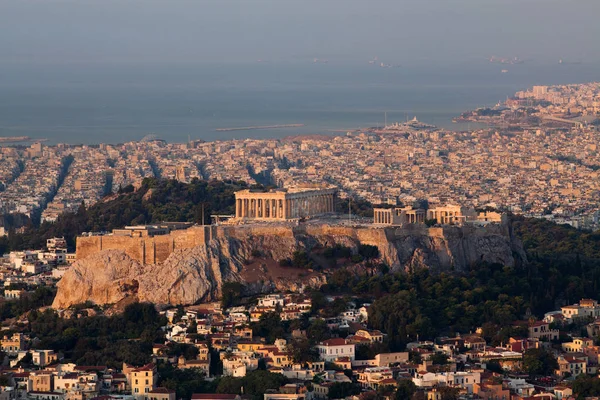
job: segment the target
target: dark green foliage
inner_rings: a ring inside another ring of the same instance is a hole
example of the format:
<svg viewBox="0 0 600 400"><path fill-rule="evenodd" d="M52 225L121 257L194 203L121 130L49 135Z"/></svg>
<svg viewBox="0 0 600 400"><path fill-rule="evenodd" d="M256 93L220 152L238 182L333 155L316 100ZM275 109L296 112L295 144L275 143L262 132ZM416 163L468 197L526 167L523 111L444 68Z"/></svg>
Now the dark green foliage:
<svg viewBox="0 0 600 400"><path fill-rule="evenodd" d="M0 387L3 387L10 386L11 382L10 376L2 374L4 375L0 375Z"/></svg>
<svg viewBox="0 0 600 400"><path fill-rule="evenodd" d="M253 331L253 335L262 337L266 338L268 343L274 343L275 340L283 336L285 332L285 328L281 320L279 313L275 312L266 313L261 316L258 322L254 323L252 326Z"/></svg>
<svg viewBox="0 0 600 400"><path fill-rule="evenodd" d="M361 387L357 383L343 382L336 382L330 387L328 395L329 399L337 399L344 398L349 396L356 395L361 393Z"/></svg>
<svg viewBox="0 0 600 400"><path fill-rule="evenodd" d="M173 356L177 357L182 356L187 360L192 360L197 358L199 351L197 347L191 344L181 343L170 343L167 352L167 356Z"/></svg>
<svg viewBox="0 0 600 400"><path fill-rule="evenodd" d="M24 357L21 358L17 364L17 367L24 368L30 368L34 367L33 361L33 357L31 353L27 352Z"/></svg>
<svg viewBox="0 0 600 400"><path fill-rule="evenodd" d="M355 359L361 360L374 359L377 354L384 353L388 351L388 346L384 343L375 342L375 343L366 344L362 344L356 345L355 350Z"/></svg>
<svg viewBox="0 0 600 400"><path fill-rule="evenodd" d="M331 333L325 321L321 319L314 319L310 324L307 330L307 335L309 339L312 344L317 344L331 337Z"/></svg>
<svg viewBox="0 0 600 400"><path fill-rule="evenodd" d="M515 233L522 241L528 257L527 276L531 282L532 290L529 296L531 310L542 310L547 311L557 308L555 303L558 298L568 304L575 302L582 298L597 298L600 287L600 232L592 233L575 229L566 225L558 225L544 220L519 217L513 217L513 229Z"/></svg>
<svg viewBox="0 0 600 400"><path fill-rule="evenodd" d="M587 397L598 396L600 395L600 378L581 374L575 380L572 385L573 394L575 395L577 400L583 400Z"/></svg>
<svg viewBox="0 0 600 400"><path fill-rule="evenodd" d="M352 215L370 218L374 217L373 216L373 208L370 202L360 199L351 199L350 202L350 207ZM336 199L335 204L335 211L338 213L347 215L349 211L348 205L349 201L348 199Z"/></svg>
<svg viewBox="0 0 600 400"><path fill-rule="evenodd" d="M163 337L160 327L166 324L165 318L160 316L151 304L143 303L135 303L126 307L122 314L109 317L101 316L67 319L61 319L53 310L47 310L42 313L33 310L29 316L30 323L29 328L40 340L37 348L47 348L64 353L66 360L83 365L105 365L115 368L121 368L123 362L138 365L142 365L149 362L153 343Z"/></svg>
<svg viewBox="0 0 600 400"><path fill-rule="evenodd" d="M410 400L416 391L416 386L411 379L400 379L398 383L395 395L395 400Z"/></svg>
<svg viewBox="0 0 600 400"><path fill-rule="evenodd" d="M20 316L24 313L41 307L51 305L55 295L56 291L55 289L44 286L39 286L32 293L28 293L18 300L8 301L0 303L0 316L3 320Z"/></svg>
<svg viewBox="0 0 600 400"><path fill-rule="evenodd" d="M168 363L162 363L158 365L159 379L158 385L176 391L176 398L181 399L190 399L192 394L197 393L212 393L216 388L216 383L214 382L206 381L204 374L200 369L195 368L179 369L174 367Z"/></svg>
<svg viewBox="0 0 600 400"><path fill-rule="evenodd" d="M431 356L431 360L434 365L444 365L448 364L448 359L449 359L448 355L445 354L440 352L436 352Z"/></svg>
<svg viewBox="0 0 600 400"><path fill-rule="evenodd" d="M358 252L363 258L368 260L373 259L375 259L379 257L379 250L377 246L367 245L360 244L358 248Z"/></svg>
<svg viewBox="0 0 600 400"><path fill-rule="evenodd" d="M239 282L225 282L222 287L222 299L221 303L223 309L239 305L240 300L245 288L243 284Z"/></svg>
<svg viewBox="0 0 600 400"><path fill-rule="evenodd" d="M486 368L487 370L495 373L502 374L504 373L504 371L502 367L497 360L493 360L486 363Z"/></svg>
<svg viewBox="0 0 600 400"><path fill-rule="evenodd" d="M248 372L246 376L242 378L226 377L221 378L219 381L216 392L219 393L240 394L242 386L244 389L244 394L252 396L253 399L259 400L263 399L263 395L270 389L277 390L289 381L282 375L262 370L256 370L254 371Z"/></svg>
<svg viewBox="0 0 600 400"><path fill-rule="evenodd" d="M523 370L527 372L531 376L551 375L558 367L557 359L552 354L544 349L538 348L540 349L528 349L523 356Z"/></svg>
<svg viewBox="0 0 600 400"><path fill-rule="evenodd" d="M459 396L459 391L461 391L457 388L447 386L443 386L438 388L438 390L441 395L441 400L457 400Z"/></svg>
<svg viewBox="0 0 600 400"><path fill-rule="evenodd" d="M328 302L325 295L319 291L315 291L311 293L311 313L314 314L318 313L321 310L325 308L328 304Z"/></svg>
<svg viewBox="0 0 600 400"><path fill-rule="evenodd" d="M526 307L522 294L527 293L529 287L526 277L522 277L513 269L495 265L481 265L467 276L440 274L435 275L426 270L418 270L410 275L400 274L358 278L349 277L345 287L350 288L354 294L370 294L381 297L375 300L369 311L369 323L371 327L388 333L388 339L393 350L402 349L407 340L414 340L418 334L422 338L433 338L448 331L459 332L470 332L487 321L507 326L525 312Z"/></svg>
<svg viewBox="0 0 600 400"><path fill-rule="evenodd" d="M326 258L331 259L350 258L352 255L352 251L349 247L340 245L341 244L337 244L332 247L327 247L323 252L323 254Z"/></svg>
<svg viewBox="0 0 600 400"><path fill-rule="evenodd" d="M319 354L308 339L304 338L296 338L291 340L286 349L291 353L294 362L304 364L308 362L313 362L319 360Z"/></svg>
<svg viewBox="0 0 600 400"><path fill-rule="evenodd" d="M62 215L53 223L43 223L37 228L32 228L21 234L12 234L7 238L0 238L0 247L9 250L18 250L44 247L47 238L64 236L70 248L74 248L76 236L82 232L95 231L108 231L128 225L145 224L166 221L191 222L202 223L202 206L204 205L205 224L211 223L208 219L212 213L231 214L235 213L235 203L234 192L248 187L244 182L224 181L202 181L195 178L189 185L175 180L165 180L145 178L139 190L135 191L125 188L114 200L98 203L89 208L81 207L77 213L67 213ZM152 194L144 199L150 190Z"/></svg>
<svg viewBox="0 0 600 400"><path fill-rule="evenodd" d="M295 251L293 252L292 261L292 266L298 268L313 268L314 264L310 257L308 253L304 251Z"/></svg>
<svg viewBox="0 0 600 400"><path fill-rule="evenodd" d="M292 265L292 260L290 258L286 258L278 261L279 265L283 267L291 267Z"/></svg>

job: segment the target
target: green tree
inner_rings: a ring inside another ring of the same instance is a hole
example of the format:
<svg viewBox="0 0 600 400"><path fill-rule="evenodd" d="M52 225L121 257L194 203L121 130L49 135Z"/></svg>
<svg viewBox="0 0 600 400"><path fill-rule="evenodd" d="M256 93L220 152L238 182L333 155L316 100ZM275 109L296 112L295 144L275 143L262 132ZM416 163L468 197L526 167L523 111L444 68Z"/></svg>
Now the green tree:
<svg viewBox="0 0 600 400"><path fill-rule="evenodd" d="M356 395L361 393L361 386L355 383L345 382L336 382L329 388L328 397L330 399L337 399L344 398L349 396Z"/></svg>
<svg viewBox="0 0 600 400"><path fill-rule="evenodd" d="M238 282L231 281L229 282L225 282L222 287L222 299L221 303L223 310L233 306L236 306L240 304L241 297L245 289L245 287L242 283Z"/></svg>
<svg viewBox="0 0 600 400"><path fill-rule="evenodd" d="M291 353L294 362L303 364L309 362L313 362L318 360L319 356L317 351L308 339L304 338L293 338L287 346L287 350Z"/></svg>
<svg viewBox="0 0 600 400"><path fill-rule="evenodd" d="M285 333L285 330L282 324L281 318L279 314L275 312L262 314L258 322L252 325L254 335L257 336L266 338L267 342L272 343L277 339L283 337Z"/></svg>
<svg viewBox="0 0 600 400"><path fill-rule="evenodd" d="M537 348L535 349L530 349L526 350L523 356L523 368L528 374L533 376L550 375L559 367L556 359L553 354L541 348Z"/></svg>
<svg viewBox="0 0 600 400"><path fill-rule="evenodd" d="M580 374L575 380L572 385L573 394L576 396L577 400L583 400L588 397L596 396L600 396L600 380L598 377L594 377L583 374Z"/></svg>
<svg viewBox="0 0 600 400"><path fill-rule="evenodd" d="M395 395L395 400L406 400L411 399L416 391L416 386L411 379L400 379L398 383Z"/></svg>
<svg viewBox="0 0 600 400"><path fill-rule="evenodd" d="M331 337L331 333L324 319L314 319L310 324L307 330L307 336L311 344L316 344L330 338Z"/></svg>

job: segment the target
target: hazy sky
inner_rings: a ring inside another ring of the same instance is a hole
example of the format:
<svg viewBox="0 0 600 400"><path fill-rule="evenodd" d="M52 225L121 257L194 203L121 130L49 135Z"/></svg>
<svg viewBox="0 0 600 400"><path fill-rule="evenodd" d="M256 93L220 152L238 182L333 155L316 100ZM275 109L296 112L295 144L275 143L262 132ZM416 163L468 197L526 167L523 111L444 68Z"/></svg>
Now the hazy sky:
<svg viewBox="0 0 600 400"><path fill-rule="evenodd" d="M59 62L253 62L259 59L280 62L309 61L316 57L336 62L368 59L374 56L389 63L429 63L458 62L491 56L518 56L529 61L556 62L560 56L570 61L600 61L600 0L163 0L130 1L126 0L0 0L0 61Z"/></svg>

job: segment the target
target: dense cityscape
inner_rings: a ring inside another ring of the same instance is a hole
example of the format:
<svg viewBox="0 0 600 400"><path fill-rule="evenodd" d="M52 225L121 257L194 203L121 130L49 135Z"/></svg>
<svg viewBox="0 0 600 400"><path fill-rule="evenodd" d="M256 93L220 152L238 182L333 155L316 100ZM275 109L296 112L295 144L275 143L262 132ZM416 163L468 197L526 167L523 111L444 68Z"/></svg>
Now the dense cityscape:
<svg viewBox="0 0 600 400"><path fill-rule="evenodd" d="M81 146L65 145L47 146L37 143L28 148L4 147L0 164L3 190L0 194L0 205L4 213L20 213L46 221L54 221L61 212L76 211L81 204L92 205L108 193L113 193L146 177L156 177L190 182L193 178L221 180L241 180L251 184L259 182L284 187L306 184L329 184L338 188L342 197L349 196L376 204L409 205L422 199L434 204L458 204L483 209L488 207L569 224L577 228L598 229L599 207L598 119L600 83L580 85L538 87L522 92L493 109L479 109L463 117L473 121L491 123L493 127L465 132L451 132L434 128L415 120L333 137L292 137L280 140L240 140L170 144L150 136L144 141L117 145Z"/></svg>
<svg viewBox="0 0 600 400"><path fill-rule="evenodd" d="M457 119L490 125L467 132L448 132L415 120L330 137L314 136L170 144L155 137L123 144L14 146L2 148L0 200L10 247L2 259L3 301L0 305L3 320L1 394L6 399L68 400L283 399L465 399L595 399L600 392L599 365L600 308L597 295L597 243L588 248L589 232L600 228L598 130L600 83L579 85L535 87L493 107L466 112ZM160 212L179 208L199 211L195 202L174 203L183 192L193 197L200 190L220 226L193 225L195 221L153 221L146 225L133 224L119 213L140 191L141 203L160 195ZM11 240L16 235L48 235L37 228L98 215L123 223L111 232L77 232L76 249L63 237L47 237L44 249L26 248ZM188 300L189 282L204 288L205 283L185 279L214 261L198 248L210 248L220 264L218 297L206 292ZM150 281L175 279L165 304L152 306L143 299L161 297L162 285L148 284L141 271L127 277L111 271L136 262L163 268ZM448 256L419 243L407 261L401 250L391 255L386 245L392 236L430 242L443 235ZM350 198L373 207L349 224L335 214L336 202ZM472 252L478 266L461 262L452 242L458 237L483 237ZM290 232L297 242L284 250L278 240ZM353 244L353 236L372 238L382 231L387 238ZM267 291L250 289L267 278L273 286ZM437 276L420 268L430 265L447 271ZM568 253L556 248L555 236L562 238ZM232 185L233 196L221 196L225 186L205 185ZM352 233L326 233L344 225ZM406 279L405 271L421 276L422 281ZM592 279L578 279L586 267ZM562 255L541 255L550 248ZM159 275L177 270L178 276ZM226 244L214 238L226 235ZM495 263L486 261L501 254Z"/></svg>

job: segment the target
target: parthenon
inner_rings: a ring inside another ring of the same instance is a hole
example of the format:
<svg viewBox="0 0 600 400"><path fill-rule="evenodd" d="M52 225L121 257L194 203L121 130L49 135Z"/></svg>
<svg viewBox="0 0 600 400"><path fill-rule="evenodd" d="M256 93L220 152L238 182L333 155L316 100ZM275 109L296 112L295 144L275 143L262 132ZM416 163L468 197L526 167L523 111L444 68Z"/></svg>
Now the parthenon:
<svg viewBox="0 0 600 400"><path fill-rule="evenodd" d="M236 219L242 219L275 220L284 220L311 217L328 213L334 212L334 201L335 189L303 188L291 188L289 189L277 189L266 192L258 192L247 189L235 193L236 203Z"/></svg>

